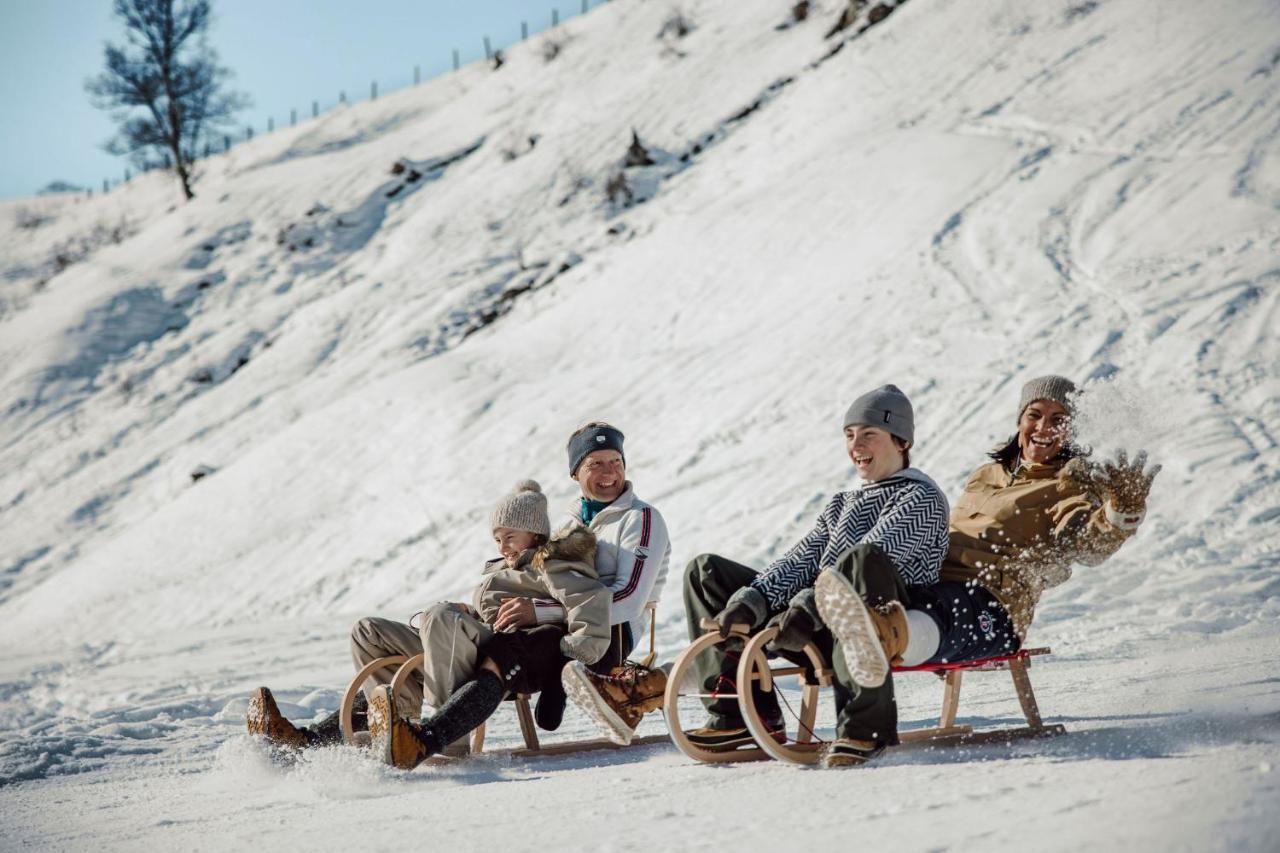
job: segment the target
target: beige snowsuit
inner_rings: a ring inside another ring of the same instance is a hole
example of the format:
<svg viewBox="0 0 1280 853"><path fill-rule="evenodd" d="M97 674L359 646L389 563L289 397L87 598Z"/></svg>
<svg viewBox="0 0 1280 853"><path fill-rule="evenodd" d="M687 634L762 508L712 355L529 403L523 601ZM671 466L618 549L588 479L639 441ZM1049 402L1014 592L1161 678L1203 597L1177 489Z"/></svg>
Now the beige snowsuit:
<svg viewBox="0 0 1280 853"><path fill-rule="evenodd" d="M560 640L563 654L590 664L604 655L610 645L610 591L598 582L594 565L596 542L594 535L583 527L554 533L556 538L521 555L515 567L508 567L502 559L489 561L473 597L473 607L451 602L440 602L422 611L418 627L376 617L361 619L352 629L351 646L356 669L381 656L424 653L423 680L410 679L397 699L402 715L417 717L423 701L438 709L458 687L473 678L480 661L480 647L495 634L492 625L502 601L513 596L543 599L565 609L568 634ZM395 671L386 669L370 677L374 683L389 684Z"/></svg>

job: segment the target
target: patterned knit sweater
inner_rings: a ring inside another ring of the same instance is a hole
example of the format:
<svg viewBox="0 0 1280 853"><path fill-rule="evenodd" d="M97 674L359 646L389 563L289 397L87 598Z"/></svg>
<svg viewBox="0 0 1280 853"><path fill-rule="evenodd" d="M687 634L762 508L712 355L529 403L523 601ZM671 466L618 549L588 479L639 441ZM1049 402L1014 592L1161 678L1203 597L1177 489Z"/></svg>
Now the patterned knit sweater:
<svg viewBox="0 0 1280 853"><path fill-rule="evenodd" d="M926 475L914 468L908 468L884 480L866 484L862 489L836 493L819 516L812 530L752 581L751 585L765 596L773 613L784 609L796 594L813 585L822 570L834 565L850 548L863 543L876 543L886 552L908 585L928 585L938 583L940 568L948 547L948 504L939 487Z"/></svg>

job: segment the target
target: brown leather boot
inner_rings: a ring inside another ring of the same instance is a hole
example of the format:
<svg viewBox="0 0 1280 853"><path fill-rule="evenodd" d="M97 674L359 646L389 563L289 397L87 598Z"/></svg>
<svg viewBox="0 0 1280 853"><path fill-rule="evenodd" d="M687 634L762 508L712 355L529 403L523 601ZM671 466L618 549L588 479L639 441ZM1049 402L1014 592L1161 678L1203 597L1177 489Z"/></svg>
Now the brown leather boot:
<svg viewBox="0 0 1280 853"><path fill-rule="evenodd" d="M823 754L822 763L823 767L830 769L861 766L881 754L885 748L871 741L866 741L847 738L837 738L831 743Z"/></svg>
<svg viewBox="0 0 1280 853"><path fill-rule="evenodd" d="M261 686L252 693L246 716L247 729L251 734L263 736L273 743L293 749L303 749L310 745L309 740L304 732L293 725L282 715L269 689Z"/></svg>
<svg viewBox="0 0 1280 853"><path fill-rule="evenodd" d="M863 602L850 581L838 572L828 569L820 574L815 584L815 594L819 612L825 624L839 643L852 678L859 686L873 688L883 684L894 661L899 661L909 639L905 611L899 602L891 602L879 608L870 608Z"/></svg>
<svg viewBox="0 0 1280 853"><path fill-rule="evenodd" d="M598 674L579 661L570 661L562 671L562 681L568 697L600 726L608 738L615 743L625 745L629 743L644 714L662 706L667 682L665 670L645 667L629 661L604 675Z"/></svg>
<svg viewBox="0 0 1280 853"><path fill-rule="evenodd" d="M412 769L435 753L422 738L421 726L404 719L399 715L389 686L383 685L374 689L369 698L369 725L374 753L380 756L384 763L406 770Z"/></svg>
<svg viewBox="0 0 1280 853"><path fill-rule="evenodd" d="M902 663L902 656L908 646L908 624L905 609L900 602L895 601L875 608L868 609L883 651L891 666L896 666Z"/></svg>

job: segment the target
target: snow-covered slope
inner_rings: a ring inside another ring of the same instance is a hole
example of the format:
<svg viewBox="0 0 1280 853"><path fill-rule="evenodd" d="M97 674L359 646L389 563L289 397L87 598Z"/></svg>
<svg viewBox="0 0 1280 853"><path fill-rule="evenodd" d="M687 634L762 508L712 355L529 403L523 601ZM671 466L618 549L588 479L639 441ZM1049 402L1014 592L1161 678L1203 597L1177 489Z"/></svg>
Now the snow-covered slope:
<svg viewBox="0 0 1280 853"><path fill-rule="evenodd" d="M158 833L185 839L228 826L192 806L210 795L240 832L279 827L281 817L237 810L234 790L282 786L281 801L335 831L324 803L377 797L387 828L408 833L400 776L332 755L291 771L261 770L241 732L244 692L259 682L276 686L297 715L332 708L347 676L345 633L352 618L372 612L406 616L427 602L465 594L487 554L485 520L493 500L520 477L533 476L567 503L575 485L564 474L563 441L575 425L604 416L627 431L629 475L672 531L673 569L661 607L658 642L669 658L685 642L678 573L691 556L714 549L758 566L810 524L823 499L851 482L838 418L853 395L889 380L915 401L919 437L913 459L954 494L986 448L1011 431L1019 383L1044 372L1061 372L1094 384L1081 429L1099 453L1142 446L1163 464L1148 522L1117 558L1051 591L1032 638L1056 648L1041 675L1042 704L1079 733L1067 746L986 751L978 770L941 756L893 758L863 776L820 781L778 767L744 769L709 817L728 818L787 789L779 804L816 804L831 843L855 783L885 839L912 850L982 842L992 814L919 823L966 784L1021 802L1017 793L1068 777L1065 796L1029 801L1027 826L1006 818L996 846L1117 846L1136 814L1156 846L1270 848L1280 827L1261 803L1277 791L1274 658L1280 636L1280 8L1269 2L906 2L873 28L823 38L839 10L816 2L809 20L788 26L790 3L685 2L688 35L666 29L670 5L618 0L481 66L275 133L206 163L197 200L181 204L172 184L154 173L94 200L39 199L0 205L0 704L4 820L14 837L81 848L112 825L120 847ZM724 772L690 766L666 749L554 767L532 794L565 804L620 781L669 815L672 847L709 845L684 789L715 800ZM471 784L540 773L483 763L409 788L440 797L441 813L501 807L530 819L523 795ZM102 801L106 824L39 805L66 789L75 798L146 792L154 807L194 811L183 836L137 809ZM1017 713L1003 682L971 696L991 720ZM933 713L933 687L903 686L904 721ZM788 836L794 815L756 826L758 847ZM634 130L655 162L624 169ZM1150 797L1133 793L1125 766L1151 773ZM622 819L626 847L653 815ZM1159 823L1199 798L1211 812ZM632 197L606 198L611 179L622 173ZM191 786L183 774L213 767L213 781ZM1032 831L1035 821L1061 827L1050 839Z"/></svg>

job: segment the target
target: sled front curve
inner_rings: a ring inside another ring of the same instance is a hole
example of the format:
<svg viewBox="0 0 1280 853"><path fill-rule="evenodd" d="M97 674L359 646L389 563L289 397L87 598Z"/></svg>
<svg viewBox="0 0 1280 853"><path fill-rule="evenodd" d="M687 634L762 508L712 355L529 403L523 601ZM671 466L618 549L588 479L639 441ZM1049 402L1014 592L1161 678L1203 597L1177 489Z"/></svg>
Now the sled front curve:
<svg viewBox="0 0 1280 853"><path fill-rule="evenodd" d="M340 722L343 740L350 745L355 745L353 726L353 707L356 694L370 676L384 668L399 667L409 659L405 655L394 655L376 659L365 665L352 680L344 694L340 708ZM392 695L396 695L394 687Z"/></svg>
<svg viewBox="0 0 1280 853"><path fill-rule="evenodd" d="M810 663L810 668L795 665L772 668L764 647L778 635L777 626L764 629L749 640L741 656L737 672L738 698L744 722L758 745L771 757L784 762L805 765L815 764L820 760L825 743L816 737L814 730L820 688L832 685L832 675L819 649L812 643L806 644L804 652ZM783 744L775 740L775 733L769 731L756 705L753 686L757 684L766 693L774 691L776 678L798 676L803 679L801 705L795 738L786 733L784 716ZM806 675L809 668L813 676Z"/></svg>

